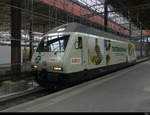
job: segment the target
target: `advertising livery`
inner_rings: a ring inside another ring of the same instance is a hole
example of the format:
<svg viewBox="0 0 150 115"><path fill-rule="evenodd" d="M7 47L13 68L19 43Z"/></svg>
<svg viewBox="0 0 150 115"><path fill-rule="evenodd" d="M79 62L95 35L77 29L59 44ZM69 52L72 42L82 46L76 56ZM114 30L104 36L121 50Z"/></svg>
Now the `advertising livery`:
<svg viewBox="0 0 150 115"><path fill-rule="evenodd" d="M116 35L112 35L89 27L87 27L77 23L70 23L57 27L50 31L46 34L45 34L40 42L36 51L33 55L32 58L32 65L33 73L36 77L37 82L42 86L47 88L51 88L56 85L63 82L70 82L87 79L91 77L95 77L103 71L111 70L112 69L117 68L130 64L134 63L136 61L135 46L130 42L115 40Z"/></svg>

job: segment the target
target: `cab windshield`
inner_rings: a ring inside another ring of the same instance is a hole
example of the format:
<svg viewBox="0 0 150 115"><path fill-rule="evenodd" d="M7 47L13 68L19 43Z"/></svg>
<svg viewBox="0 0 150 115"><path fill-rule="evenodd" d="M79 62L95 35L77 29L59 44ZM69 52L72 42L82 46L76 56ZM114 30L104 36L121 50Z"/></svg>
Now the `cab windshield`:
<svg viewBox="0 0 150 115"><path fill-rule="evenodd" d="M71 35L56 35L54 36L45 36L41 41L37 49L37 52L64 52L66 48L68 41L68 40L70 36Z"/></svg>

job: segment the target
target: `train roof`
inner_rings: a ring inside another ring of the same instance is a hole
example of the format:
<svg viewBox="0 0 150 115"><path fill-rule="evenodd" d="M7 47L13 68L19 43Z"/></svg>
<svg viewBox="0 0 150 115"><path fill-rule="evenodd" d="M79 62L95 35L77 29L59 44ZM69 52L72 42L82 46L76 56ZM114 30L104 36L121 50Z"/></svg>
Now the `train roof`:
<svg viewBox="0 0 150 115"><path fill-rule="evenodd" d="M62 32L78 32L90 34L98 35L101 34L97 31L96 30L96 29L89 27L86 26L78 23L69 23L62 25L53 29L50 31L48 32L53 33L55 33L59 31L60 29L64 28L64 31Z"/></svg>
<svg viewBox="0 0 150 115"><path fill-rule="evenodd" d="M52 33L63 32L77 32L89 34L100 36L105 37L111 39L113 39L123 41L127 41L129 42L126 38L115 35L110 33L99 30L88 26L77 23L69 23L62 25L55 28L49 31L48 33Z"/></svg>

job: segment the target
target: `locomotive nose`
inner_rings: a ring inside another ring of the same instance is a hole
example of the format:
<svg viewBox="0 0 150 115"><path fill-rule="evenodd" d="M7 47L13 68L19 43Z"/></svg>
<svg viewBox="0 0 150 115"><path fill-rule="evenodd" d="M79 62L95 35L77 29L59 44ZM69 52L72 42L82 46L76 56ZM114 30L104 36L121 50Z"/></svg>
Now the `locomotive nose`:
<svg viewBox="0 0 150 115"><path fill-rule="evenodd" d="M43 61L42 64L43 67L46 67L47 65L46 61Z"/></svg>

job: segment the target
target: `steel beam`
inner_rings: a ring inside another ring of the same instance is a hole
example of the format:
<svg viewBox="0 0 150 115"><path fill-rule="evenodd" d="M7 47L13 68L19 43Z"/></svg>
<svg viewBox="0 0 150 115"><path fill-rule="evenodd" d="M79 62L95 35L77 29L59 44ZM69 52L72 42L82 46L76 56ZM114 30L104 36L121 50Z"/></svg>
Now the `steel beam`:
<svg viewBox="0 0 150 115"><path fill-rule="evenodd" d="M32 43L33 39L33 35L32 30L33 32L32 28L33 26L32 25L32 21L30 24L29 34L30 40L30 46L29 44L30 48L30 52L29 57L30 61L32 57L33 45L33 41Z"/></svg>
<svg viewBox="0 0 150 115"><path fill-rule="evenodd" d="M21 36L21 10L19 9L17 9L13 7L11 7L11 68L12 72L16 74L21 72L21 40L20 42ZM19 7L21 6L21 2L23 1L19 0L11 0L11 4L15 6ZM16 75L14 76L13 76L12 80L16 81L17 79L18 81L18 76Z"/></svg>
<svg viewBox="0 0 150 115"><path fill-rule="evenodd" d="M143 50L142 52L143 44L143 36L142 25L140 25L141 27L141 34L140 47L140 57L144 56L143 55Z"/></svg>
<svg viewBox="0 0 150 115"><path fill-rule="evenodd" d="M107 0L105 0L104 7L104 31L108 32L107 31L108 19L108 4Z"/></svg>

